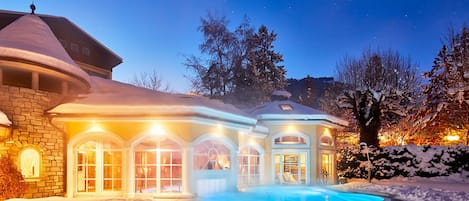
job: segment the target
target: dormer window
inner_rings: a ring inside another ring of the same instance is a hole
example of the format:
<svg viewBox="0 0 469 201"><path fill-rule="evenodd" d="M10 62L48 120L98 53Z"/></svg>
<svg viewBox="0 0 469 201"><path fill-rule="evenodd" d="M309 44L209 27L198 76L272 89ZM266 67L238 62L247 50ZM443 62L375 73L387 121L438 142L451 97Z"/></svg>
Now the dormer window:
<svg viewBox="0 0 469 201"><path fill-rule="evenodd" d="M280 104L279 106L281 110L285 111L289 111L293 110L293 109L292 105L288 104Z"/></svg>

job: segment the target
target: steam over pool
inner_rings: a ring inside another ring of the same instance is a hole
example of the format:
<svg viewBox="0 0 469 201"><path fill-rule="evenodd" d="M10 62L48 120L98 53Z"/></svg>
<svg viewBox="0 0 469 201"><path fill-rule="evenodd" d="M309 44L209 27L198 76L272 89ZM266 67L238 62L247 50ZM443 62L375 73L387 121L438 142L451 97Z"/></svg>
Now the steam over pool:
<svg viewBox="0 0 469 201"><path fill-rule="evenodd" d="M217 193L212 195L206 196L201 199L203 201L382 201L385 199L380 197L371 195L363 194L340 192L330 190L319 187L309 186L266 186L262 187L253 187L241 192L233 192Z"/></svg>

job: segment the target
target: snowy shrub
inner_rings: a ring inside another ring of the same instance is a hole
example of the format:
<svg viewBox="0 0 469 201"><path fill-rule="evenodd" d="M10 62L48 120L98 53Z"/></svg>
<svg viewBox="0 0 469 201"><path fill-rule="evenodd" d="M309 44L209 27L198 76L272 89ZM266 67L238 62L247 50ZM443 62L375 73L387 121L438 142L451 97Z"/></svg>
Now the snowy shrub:
<svg viewBox="0 0 469 201"><path fill-rule="evenodd" d="M441 146L424 146L408 145L406 146L391 146L380 149L376 149L370 148L370 159L372 162L372 177L378 179L386 179L399 176L408 177L418 176L423 177L427 177L446 176L454 174L460 174L469 177L465 173L469 172L469 147L464 145L450 146L451 147ZM338 168L339 176L350 178L367 178L368 170L368 164L366 156L357 149L351 150L346 150L344 155L339 155ZM343 160L342 156L346 156L347 160ZM356 160L355 162L350 160Z"/></svg>
<svg viewBox="0 0 469 201"><path fill-rule="evenodd" d="M4 200L6 199L20 197L25 192L26 186L22 174L17 170L15 166L10 159L11 158L5 157L0 157L0 200Z"/></svg>
<svg viewBox="0 0 469 201"><path fill-rule="evenodd" d="M469 149L467 146L460 144L461 145L453 146L449 147L447 153L452 160L449 160L445 162L449 167L448 173L451 174L464 172L469 172Z"/></svg>
<svg viewBox="0 0 469 201"><path fill-rule="evenodd" d="M339 150L338 153L339 158L338 165L338 176L341 177L351 178L360 173L358 168L360 165L359 159L358 161L355 154L357 150L352 149L346 147L346 148Z"/></svg>

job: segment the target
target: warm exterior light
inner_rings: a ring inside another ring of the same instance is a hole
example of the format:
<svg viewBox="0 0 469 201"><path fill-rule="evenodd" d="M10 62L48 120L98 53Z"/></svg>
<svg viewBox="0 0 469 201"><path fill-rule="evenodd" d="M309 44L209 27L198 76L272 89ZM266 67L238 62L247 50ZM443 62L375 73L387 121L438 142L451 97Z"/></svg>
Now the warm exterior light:
<svg viewBox="0 0 469 201"><path fill-rule="evenodd" d="M287 132L291 133L296 132L296 128L294 126L290 125L287 127Z"/></svg>
<svg viewBox="0 0 469 201"><path fill-rule="evenodd" d="M456 141L460 140L460 137L457 135L450 135L446 136L446 139L449 141Z"/></svg>
<svg viewBox="0 0 469 201"><path fill-rule="evenodd" d="M97 124L95 120L92 121L92 125L91 128L87 131L90 132L102 132L105 130L98 124Z"/></svg>
<svg viewBox="0 0 469 201"><path fill-rule="evenodd" d="M214 129L215 134L218 135L222 135L223 133L223 128L222 124L220 124L218 123Z"/></svg>
<svg viewBox="0 0 469 201"><path fill-rule="evenodd" d="M156 135L160 135L165 134L165 131L164 130L160 125L156 124L151 128L151 131L150 129L151 134Z"/></svg>
<svg viewBox="0 0 469 201"><path fill-rule="evenodd" d="M324 131L324 135L327 136L331 137L331 135L332 137L331 132L329 128L325 128Z"/></svg>

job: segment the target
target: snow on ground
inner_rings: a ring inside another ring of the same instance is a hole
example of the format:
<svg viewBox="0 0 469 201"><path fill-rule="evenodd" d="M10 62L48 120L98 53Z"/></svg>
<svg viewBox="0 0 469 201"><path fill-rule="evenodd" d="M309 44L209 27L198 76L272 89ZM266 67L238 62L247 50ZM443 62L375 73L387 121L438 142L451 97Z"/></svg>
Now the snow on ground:
<svg viewBox="0 0 469 201"><path fill-rule="evenodd" d="M395 199L409 201L469 201L469 181L463 179L457 175L448 177L426 178L417 177L409 178L395 178L388 180L373 180L370 184L365 180L351 180L346 184L330 186L333 189L344 191L368 193L387 196Z"/></svg>

